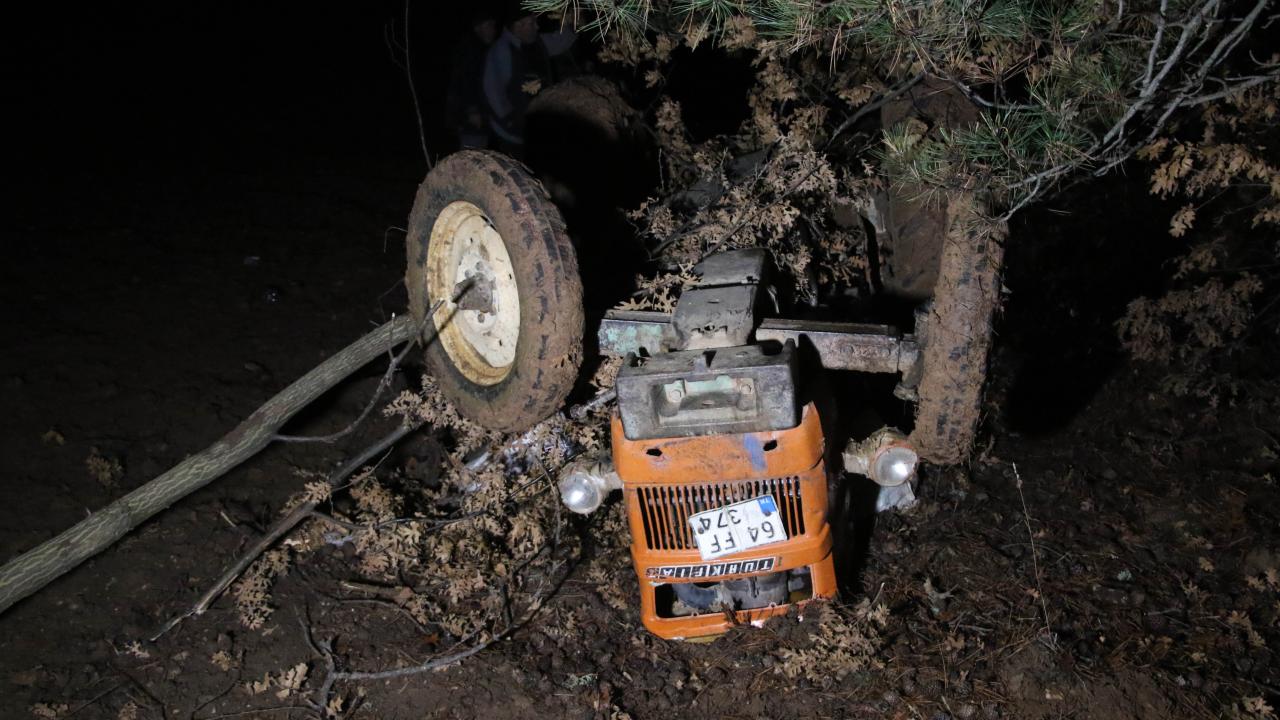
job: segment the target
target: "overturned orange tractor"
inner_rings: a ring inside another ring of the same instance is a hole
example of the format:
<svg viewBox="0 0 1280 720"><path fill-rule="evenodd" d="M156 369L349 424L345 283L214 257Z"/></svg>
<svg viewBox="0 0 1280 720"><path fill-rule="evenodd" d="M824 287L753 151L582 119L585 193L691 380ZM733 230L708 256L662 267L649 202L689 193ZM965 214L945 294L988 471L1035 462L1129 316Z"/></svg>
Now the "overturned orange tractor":
<svg viewBox="0 0 1280 720"><path fill-rule="evenodd" d="M622 482L631 531L633 562L640 582L642 618L647 628L664 638L690 638L723 632L732 623L755 622L786 611L788 604L836 594L831 532L827 522L827 476L823 457L824 445L816 410L809 405L799 426L783 430L649 440L627 440L620 420L614 420L613 459Z"/></svg>
<svg viewBox="0 0 1280 720"><path fill-rule="evenodd" d="M574 512L592 513L612 490L623 490L644 625L662 638L714 637L736 624L756 623L811 599L835 595L837 585L833 549L837 532L829 520L844 471L862 475L907 499L918 456L905 435L886 427L836 453L814 378L825 369L897 375L897 396L914 400L923 374L918 338L929 325L917 311L915 335L884 325L782 320L763 316L766 252L750 249L711 254L693 269L698 282L683 291L673 312L609 311L599 323L599 352L625 358L616 380L617 408L612 421L612 457L577 460L561 472L562 501ZM427 360L442 389L465 415L494 429L520 431L559 408L575 380L582 344L583 306L575 252L557 210L522 166L496 153L466 151L442 160L420 189L409 227L407 284L414 316L438 330L440 341L428 345Z"/></svg>
<svg viewBox="0 0 1280 720"><path fill-rule="evenodd" d="M601 348L626 354L616 382L618 409L612 420L612 470L571 466L561 481L562 497L571 510L591 512L609 489L622 488L629 521L633 563L640 583L642 619L647 628L663 638L693 638L718 635L733 625L759 622L800 602L836 594L832 531L829 524L827 444L817 406L797 394L797 341L807 342L814 329L774 322L773 327L757 327L753 310L764 263L763 252L750 250L712 255L696 268L700 284L685 291L671 317L647 313L611 313L601 327ZM888 429L852 449L840 463L857 465L887 484L902 485L913 474L917 457L899 434Z"/></svg>

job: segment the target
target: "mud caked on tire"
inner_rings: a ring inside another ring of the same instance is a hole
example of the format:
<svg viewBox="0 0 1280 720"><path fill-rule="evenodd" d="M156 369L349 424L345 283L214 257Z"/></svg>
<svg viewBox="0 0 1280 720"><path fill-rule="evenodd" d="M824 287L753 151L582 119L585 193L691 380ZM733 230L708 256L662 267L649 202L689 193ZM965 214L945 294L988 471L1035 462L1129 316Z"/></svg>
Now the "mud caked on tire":
<svg viewBox="0 0 1280 720"><path fill-rule="evenodd" d="M999 298L999 276L1003 253L1004 225L993 221L979 210L979 202L970 193L952 193L947 199L936 282L932 299L918 316L917 333L921 348L921 372L917 390L918 401L911 441L923 459L939 464L955 464L969 459L979 424L995 308Z"/></svg>
<svg viewBox="0 0 1280 720"><path fill-rule="evenodd" d="M958 191L927 197L926 188L895 183L876 200L878 216L879 275L883 291L892 296L924 304L915 329L921 348L921 369L916 388L917 404L912 443L923 458L938 464L954 464L969 458L980 417L994 312L998 299L1005 227L985 216L985 203L972 192ZM902 97L882 107L881 122L884 127L919 121L927 132L937 128L957 128L978 122L979 112L951 83L928 77Z"/></svg>
<svg viewBox="0 0 1280 720"><path fill-rule="evenodd" d="M408 227L406 283L412 315L425 328L434 327L437 337L426 345L426 363L442 392L467 418L495 431L523 431L557 410L575 383L582 352L583 321L582 290L575 252L565 232L563 220L542 187L521 164L499 153L466 149L445 158L431 170L417 192ZM445 300L431 319L425 318L430 307Z"/></svg>

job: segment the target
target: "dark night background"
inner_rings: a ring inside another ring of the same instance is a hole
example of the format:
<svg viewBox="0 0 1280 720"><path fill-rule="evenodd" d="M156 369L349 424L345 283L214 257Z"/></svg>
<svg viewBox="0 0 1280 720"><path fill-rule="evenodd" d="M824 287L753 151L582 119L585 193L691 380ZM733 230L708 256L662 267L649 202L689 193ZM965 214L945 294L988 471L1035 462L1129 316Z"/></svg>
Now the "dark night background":
<svg viewBox="0 0 1280 720"><path fill-rule="evenodd" d="M342 4L265 3L98 4L7 22L10 117L21 125L19 156L46 168L140 169L152 163L172 163L169 169L247 165L269 148L284 156L346 153L378 160L401 155L418 144L404 78L393 63L393 52L383 41L389 24L403 37L403 5L385 2ZM424 99L430 101L443 80L439 72L462 25L458 4L441 3L415 9L422 17L412 17L415 65ZM436 122L428 127L434 141L442 131Z"/></svg>
<svg viewBox="0 0 1280 720"><path fill-rule="evenodd" d="M6 186L0 267L0 561L36 544L217 439L281 387L404 306L402 226L427 167L399 50L386 46L387 34L405 38L403 2L350 3L101 3L9 11L2 25ZM1168 399L1120 353L1112 324L1130 300L1167 284L1168 260L1183 248L1165 234L1172 205L1151 200L1144 181L1119 175L1026 213L1013 227L992 392L980 461L934 480L923 516L884 520L867 572L889 584L895 610L927 630L902 633L883 653L927 676L926 657L958 623L984 620L933 613L920 589L929 577L957 591L956 607L991 608L1026 589L1012 584L984 595L961 588L1026 571L1025 532L1007 457L1020 465L1032 514L1047 524L1054 595L1076 613L1061 629L1062 652L1019 671L1038 678L1118 677L1105 687L1147 697L1148 676L1137 682L1107 661L1112 648L1177 634L1177 623L1192 617L1179 583L1200 582L1221 614L1250 601L1233 572L1254 572L1276 557L1245 556L1248 549L1274 547L1275 504L1252 484L1275 464L1260 454L1280 406L1270 394L1232 410ZM229 684L207 661L216 649L239 652L245 664L237 683L289 666L308 654L288 613L274 638L241 632L228 602L139 657L123 649L193 597L265 527L299 484L293 468L330 467L354 448L277 446L163 513L119 544L0 617L0 717L27 717L34 702L86 704L81 717L115 717L126 695L94 696L116 686L155 716L192 716ZM567 602L579 608L582 637L557 646L535 635L475 659L486 664L379 691L374 717L583 715L618 702L639 717L670 716L704 695L685 686L692 675L713 679L701 706L731 707L738 697L724 680L744 666L769 686L742 708L753 716L775 716L770 692L796 692L817 713L852 713L847 697L766 671L753 644L731 657L715 646L648 646L631 610L612 611L573 585ZM418 2L410 10L409 38L428 147L434 157L454 147L440 113L452 49L467 25L468 3ZM744 67L704 58L685 65L706 70L669 80L691 108L690 128L708 135L731 127L724 101L745 83ZM1163 666L1154 715L1116 713L1115 718L1174 717L1180 690L1215 673L1254 680L1276 697L1273 649L1215 649L1228 659L1194 677ZM333 430L359 410L377 376L372 368L329 397L305 420L315 430ZM351 639L352 646L423 655L422 638L389 615L388 628ZM1170 539L1176 524L1233 551L1216 559L1218 575L1195 570L1196 555ZM94 453L123 460L123 476L105 485L85 473L85 458ZM278 605L298 608L309 597L312 568L282 583ZM1017 689L993 661L978 660L967 682ZM607 688L586 700L563 679L589 673ZM1254 353L1241 366L1249 377L1273 375L1270 356ZM1148 615L1172 605L1175 621L1154 628ZM1219 687L1203 691L1219 706L1238 697ZM1149 584L1139 589L1114 579L1131 570ZM1123 704L1099 690L1094 707ZM1015 646L1026 638L1004 638L988 648ZM878 704L862 715L888 716Z"/></svg>

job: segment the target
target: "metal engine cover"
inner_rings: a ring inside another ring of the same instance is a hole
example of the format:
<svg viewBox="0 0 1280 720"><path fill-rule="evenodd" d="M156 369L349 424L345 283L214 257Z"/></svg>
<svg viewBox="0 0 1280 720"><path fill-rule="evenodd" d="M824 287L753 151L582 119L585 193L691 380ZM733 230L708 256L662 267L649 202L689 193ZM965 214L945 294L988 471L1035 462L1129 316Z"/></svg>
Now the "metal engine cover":
<svg viewBox="0 0 1280 720"><path fill-rule="evenodd" d="M620 412L625 435L629 440L782 430L795 427L799 421L795 388L794 345L790 342L773 348L757 345L663 353L649 358L631 354L617 376L616 383Z"/></svg>

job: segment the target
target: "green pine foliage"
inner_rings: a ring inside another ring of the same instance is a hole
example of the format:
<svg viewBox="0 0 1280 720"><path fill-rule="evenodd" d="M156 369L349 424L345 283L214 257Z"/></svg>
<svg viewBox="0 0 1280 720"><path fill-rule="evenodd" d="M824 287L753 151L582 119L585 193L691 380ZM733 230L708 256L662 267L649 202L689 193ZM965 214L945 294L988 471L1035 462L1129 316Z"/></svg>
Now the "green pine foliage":
<svg viewBox="0 0 1280 720"><path fill-rule="evenodd" d="M877 157L880 173L894 181L931 191L982 190L1009 215L1071 176L1110 171L1169 128L1180 110L1275 82L1280 64L1260 40L1270 0L1060 0L720 0L526 0L525 7L541 13L562 13L582 30L615 40L621 37L651 41L664 35L676 43L721 42L750 30L754 50L795 64L816 56L836 74L853 67L846 77L871 77L883 91L864 100L863 109L883 104L925 77L951 82L982 112L979 122L966 126L922 129L905 125L886 129ZM827 96L806 99L833 107L838 87L826 87ZM844 117L830 112L826 122L837 127Z"/></svg>

